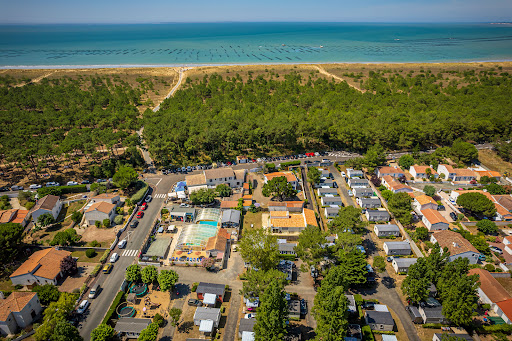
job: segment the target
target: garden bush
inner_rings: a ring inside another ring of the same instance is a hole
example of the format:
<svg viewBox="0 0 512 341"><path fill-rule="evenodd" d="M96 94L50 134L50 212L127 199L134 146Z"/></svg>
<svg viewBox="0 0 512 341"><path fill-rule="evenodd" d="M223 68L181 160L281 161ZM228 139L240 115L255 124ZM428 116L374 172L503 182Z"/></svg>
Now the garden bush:
<svg viewBox="0 0 512 341"><path fill-rule="evenodd" d="M368 341L374 341L375 339L374 337L371 329L370 326L366 325L365 324L362 328L363 340Z"/></svg>
<svg viewBox="0 0 512 341"><path fill-rule="evenodd" d="M124 220L122 215L116 215L114 219L114 223L117 225L121 225L123 223L123 219Z"/></svg>
<svg viewBox="0 0 512 341"><path fill-rule="evenodd" d="M194 282L191 289L192 292L196 292L197 288L199 283L198 282Z"/></svg>
<svg viewBox="0 0 512 341"><path fill-rule="evenodd" d="M91 276L95 277L99 272L101 270L102 264L97 264L91 273Z"/></svg>
<svg viewBox="0 0 512 341"><path fill-rule="evenodd" d="M95 257L97 253L96 252L94 249L87 249L85 253L85 254L87 258L91 258Z"/></svg>
<svg viewBox="0 0 512 341"><path fill-rule="evenodd" d="M110 252L110 250L105 250L105 251L99 261L100 263L104 263L108 257Z"/></svg>

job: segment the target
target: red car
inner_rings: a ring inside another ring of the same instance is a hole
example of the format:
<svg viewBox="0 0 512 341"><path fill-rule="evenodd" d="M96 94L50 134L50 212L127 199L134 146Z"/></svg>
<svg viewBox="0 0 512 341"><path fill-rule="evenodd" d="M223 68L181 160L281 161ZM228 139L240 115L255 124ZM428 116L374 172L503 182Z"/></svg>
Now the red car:
<svg viewBox="0 0 512 341"><path fill-rule="evenodd" d="M146 210L148 206L146 202L144 202L141 207L142 210Z"/></svg>
<svg viewBox="0 0 512 341"><path fill-rule="evenodd" d="M144 212L140 211L137 213L137 218L139 218L139 219L143 217L144 216Z"/></svg>

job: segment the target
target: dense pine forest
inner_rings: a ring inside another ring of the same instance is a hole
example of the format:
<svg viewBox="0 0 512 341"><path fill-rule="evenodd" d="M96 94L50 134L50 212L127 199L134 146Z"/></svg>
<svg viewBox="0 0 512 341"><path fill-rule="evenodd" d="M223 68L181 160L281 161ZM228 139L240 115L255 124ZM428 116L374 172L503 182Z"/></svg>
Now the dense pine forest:
<svg viewBox="0 0 512 341"><path fill-rule="evenodd" d="M182 89L165 101L157 113L147 110L144 115L145 137L151 153L158 161L184 163L232 158L239 153L253 156L306 150L310 148L334 148L362 151L377 143L392 150L416 147L424 148L449 145L458 138L472 142L492 141L498 138L509 139L512 131L512 76L506 72L492 69L484 71L446 71L435 74L428 70L404 72L390 71L370 71L368 78L352 73L343 76L360 81L360 90L352 88L344 82L336 82L318 78L312 72L308 79L294 72L279 78L275 75L251 77L244 81L240 75L205 75L203 79L188 79Z"/></svg>
<svg viewBox="0 0 512 341"><path fill-rule="evenodd" d="M141 100L141 90L130 87L127 83L115 78L93 76L78 79L62 78L50 80L44 79L40 82L12 88L9 82L2 82L5 86L0 87L0 152L4 164L12 164L36 174L47 167L47 163L57 164L63 160L78 160L82 157L97 157L100 149L115 154L114 147L133 146L138 144L138 138L135 131L140 124L138 106Z"/></svg>

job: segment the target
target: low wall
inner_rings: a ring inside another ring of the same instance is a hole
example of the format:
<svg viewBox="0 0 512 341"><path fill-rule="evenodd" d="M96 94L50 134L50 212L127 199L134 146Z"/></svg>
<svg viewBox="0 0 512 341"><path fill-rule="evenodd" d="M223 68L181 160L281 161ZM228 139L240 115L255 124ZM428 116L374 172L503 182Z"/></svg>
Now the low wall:
<svg viewBox="0 0 512 341"><path fill-rule="evenodd" d="M508 272L491 272L489 273L493 276L491 277L498 278L510 278L511 276L512 275Z"/></svg>

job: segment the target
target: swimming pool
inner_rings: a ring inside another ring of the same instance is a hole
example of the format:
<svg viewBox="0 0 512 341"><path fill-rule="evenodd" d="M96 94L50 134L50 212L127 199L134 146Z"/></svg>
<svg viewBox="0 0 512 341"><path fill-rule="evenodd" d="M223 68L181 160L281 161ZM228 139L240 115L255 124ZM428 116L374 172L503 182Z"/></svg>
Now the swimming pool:
<svg viewBox="0 0 512 341"><path fill-rule="evenodd" d="M218 224L217 222L213 221L199 221L198 223L202 225L206 225L217 226Z"/></svg>

